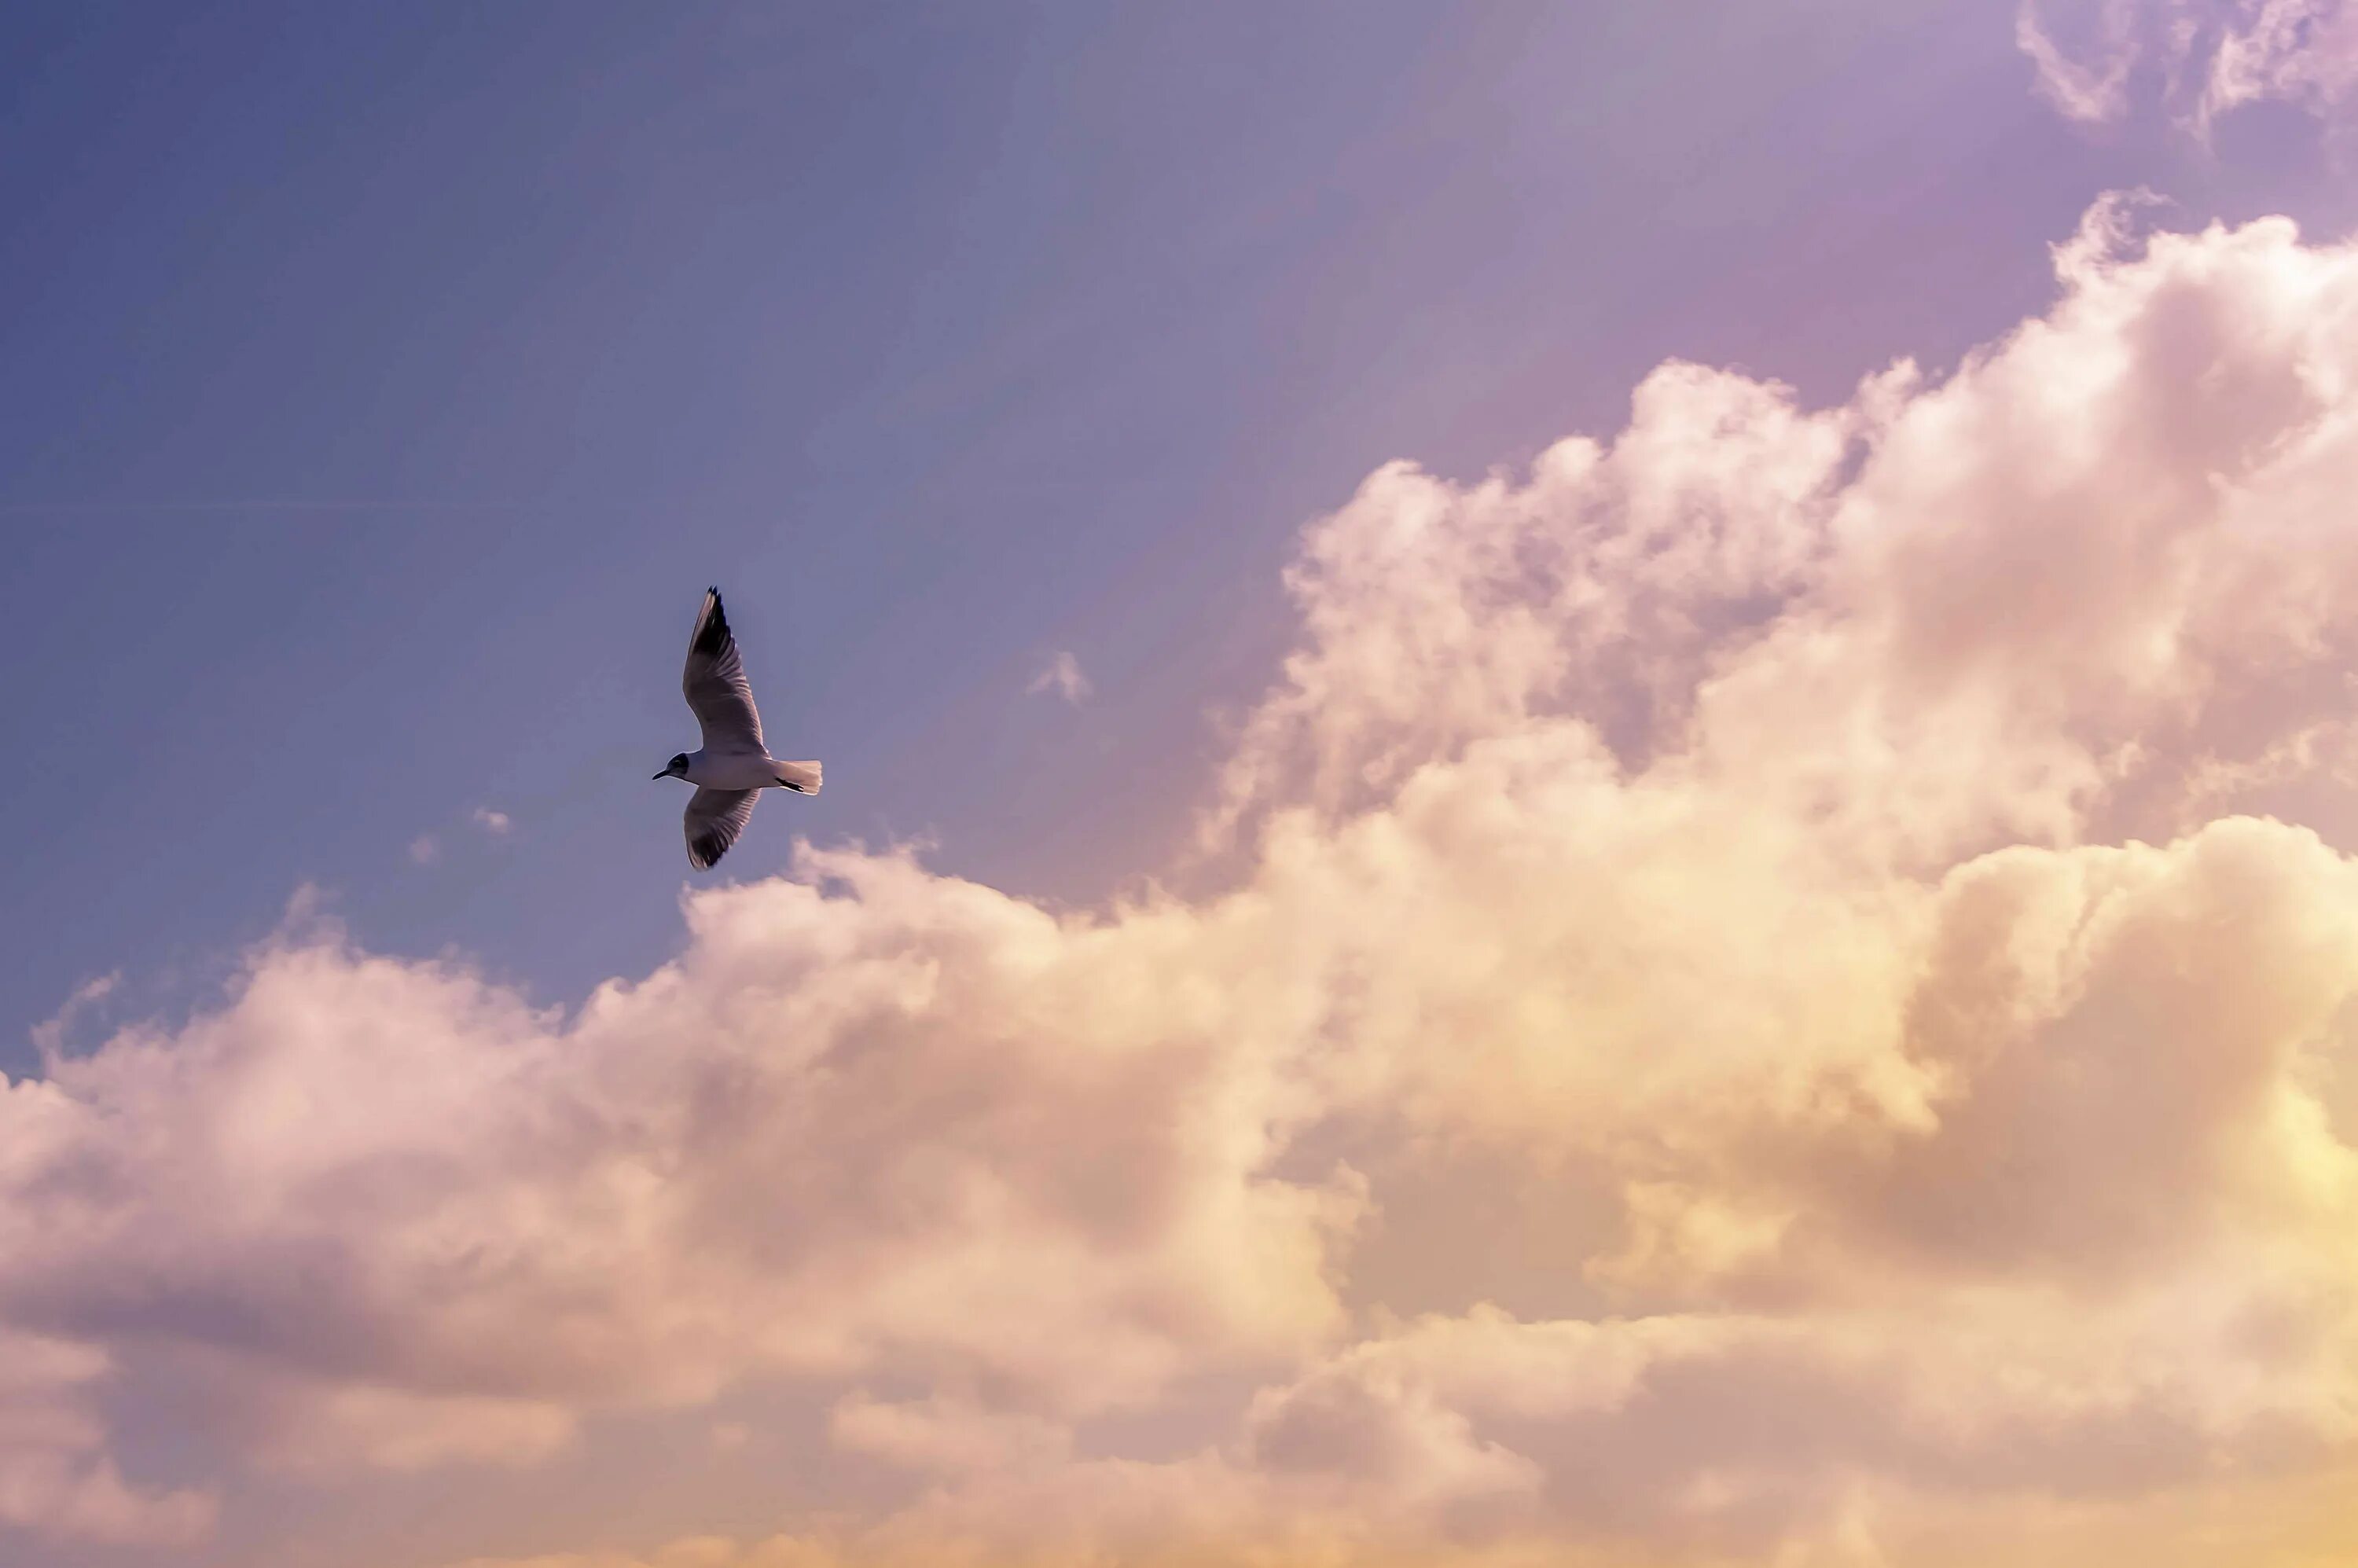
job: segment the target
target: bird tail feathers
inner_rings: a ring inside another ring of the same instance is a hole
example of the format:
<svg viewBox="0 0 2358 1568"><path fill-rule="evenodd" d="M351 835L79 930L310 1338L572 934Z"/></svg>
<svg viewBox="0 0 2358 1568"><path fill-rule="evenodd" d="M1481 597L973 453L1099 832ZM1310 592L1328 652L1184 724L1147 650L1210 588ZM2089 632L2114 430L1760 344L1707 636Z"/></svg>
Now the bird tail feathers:
<svg viewBox="0 0 2358 1568"><path fill-rule="evenodd" d="M803 794L815 795L820 792L822 782L822 764L816 761L802 762L779 762L775 763L778 783L784 787Z"/></svg>

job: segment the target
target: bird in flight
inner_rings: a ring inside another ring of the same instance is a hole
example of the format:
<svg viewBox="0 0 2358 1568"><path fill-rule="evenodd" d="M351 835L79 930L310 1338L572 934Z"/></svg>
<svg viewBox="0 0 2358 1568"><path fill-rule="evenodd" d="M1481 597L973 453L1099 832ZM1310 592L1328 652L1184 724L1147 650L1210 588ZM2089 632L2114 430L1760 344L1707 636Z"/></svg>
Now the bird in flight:
<svg viewBox="0 0 2358 1568"><path fill-rule="evenodd" d="M694 631L683 676L683 693L701 729L702 745L697 752L677 754L655 778L679 777L698 786L686 809L684 822L689 861L699 871L714 865L741 835L762 789L777 786L807 795L820 793L822 770L819 762L782 762L768 755L758 714L717 587L707 592Z"/></svg>

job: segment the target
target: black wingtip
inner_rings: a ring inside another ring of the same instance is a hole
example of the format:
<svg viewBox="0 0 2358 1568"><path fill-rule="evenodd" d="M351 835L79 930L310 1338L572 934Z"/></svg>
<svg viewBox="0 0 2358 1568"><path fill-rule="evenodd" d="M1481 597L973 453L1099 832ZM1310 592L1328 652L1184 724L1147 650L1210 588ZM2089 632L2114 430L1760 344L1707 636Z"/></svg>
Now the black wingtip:
<svg viewBox="0 0 2358 1568"><path fill-rule="evenodd" d="M715 588L708 590L708 611L701 617L692 648L696 654L717 656L729 641L730 632L719 590Z"/></svg>

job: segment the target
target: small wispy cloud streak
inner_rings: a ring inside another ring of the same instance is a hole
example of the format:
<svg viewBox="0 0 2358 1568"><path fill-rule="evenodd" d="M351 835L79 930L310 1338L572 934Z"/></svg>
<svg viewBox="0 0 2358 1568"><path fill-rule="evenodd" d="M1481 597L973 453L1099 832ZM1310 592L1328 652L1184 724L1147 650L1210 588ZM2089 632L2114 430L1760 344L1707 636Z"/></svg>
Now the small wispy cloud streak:
<svg viewBox="0 0 2358 1568"><path fill-rule="evenodd" d="M1093 693L1093 686L1082 669L1076 655L1068 651L1058 651L1026 687L1027 695L1055 694L1070 705L1079 706Z"/></svg>

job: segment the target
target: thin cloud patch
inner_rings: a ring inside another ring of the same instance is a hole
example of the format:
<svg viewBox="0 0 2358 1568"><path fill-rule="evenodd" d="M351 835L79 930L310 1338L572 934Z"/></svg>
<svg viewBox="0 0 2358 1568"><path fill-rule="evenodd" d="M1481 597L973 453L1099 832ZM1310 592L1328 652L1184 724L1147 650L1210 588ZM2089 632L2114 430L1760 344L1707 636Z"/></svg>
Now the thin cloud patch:
<svg viewBox="0 0 2358 1568"><path fill-rule="evenodd" d="M1027 695L1055 695L1069 705L1079 706L1092 695L1094 688L1075 654L1068 651L1060 651L1050 659L1026 687Z"/></svg>

